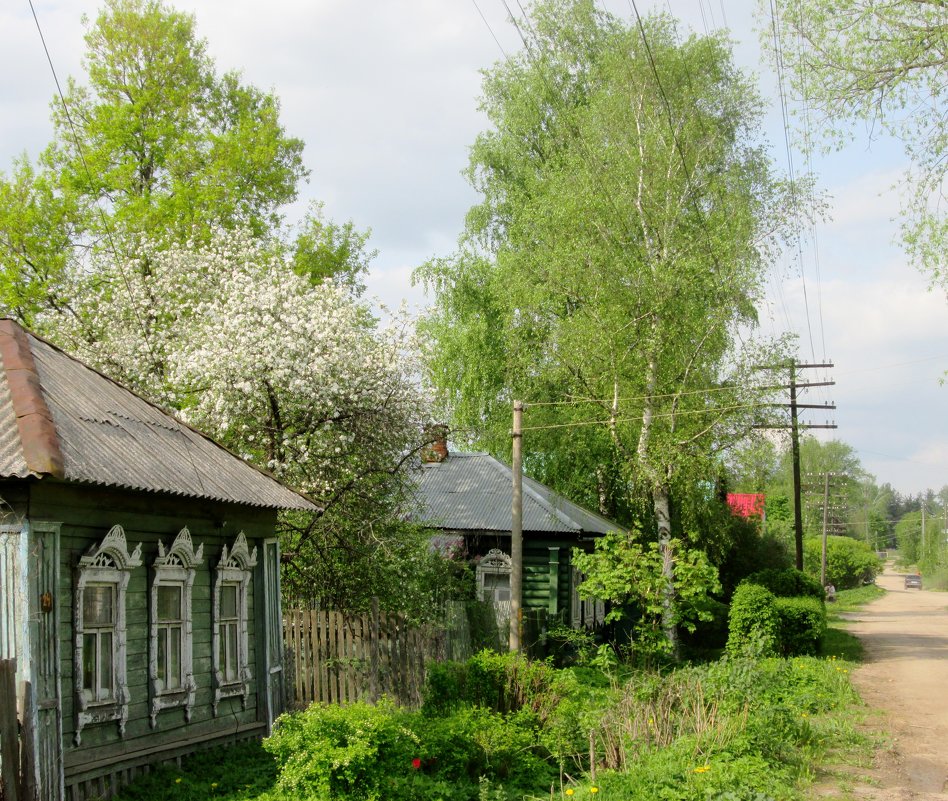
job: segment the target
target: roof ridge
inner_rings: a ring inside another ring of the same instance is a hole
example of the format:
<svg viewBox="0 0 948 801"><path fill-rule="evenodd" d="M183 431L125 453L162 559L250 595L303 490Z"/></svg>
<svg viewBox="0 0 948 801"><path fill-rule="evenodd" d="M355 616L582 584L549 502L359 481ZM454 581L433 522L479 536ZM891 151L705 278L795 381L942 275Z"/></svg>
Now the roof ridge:
<svg viewBox="0 0 948 801"><path fill-rule="evenodd" d="M23 456L29 472L35 475L50 475L60 479L65 477L64 460L59 437L51 412L43 397L42 386L25 329L13 319L0 319L0 355L6 375Z"/></svg>

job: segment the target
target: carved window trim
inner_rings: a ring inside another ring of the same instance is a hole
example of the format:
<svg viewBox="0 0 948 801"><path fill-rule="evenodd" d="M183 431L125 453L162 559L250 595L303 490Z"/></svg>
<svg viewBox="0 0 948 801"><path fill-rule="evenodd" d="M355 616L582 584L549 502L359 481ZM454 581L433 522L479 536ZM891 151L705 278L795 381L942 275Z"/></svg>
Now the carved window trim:
<svg viewBox="0 0 948 801"><path fill-rule="evenodd" d="M215 684L214 688L213 715L217 715L220 701L225 698L241 697L244 709L249 698L252 675L249 660L248 614L248 592L253 570L257 563L257 547L250 551L244 533L240 531L230 551L225 544L215 572L213 595L212 659ZM222 621L221 596L224 585L236 585L237 626L236 647L237 652L236 679L227 679L224 672L225 666L221 656L222 639L221 634Z"/></svg>
<svg viewBox="0 0 948 801"><path fill-rule="evenodd" d="M149 596L149 683L151 691L151 727L156 728L158 715L162 709L184 707L186 721L190 722L196 695L196 684L193 671L193 616L192 593L196 570L203 562L203 543L195 552L189 531L186 526L180 531L167 552L162 541L158 542L158 554L153 564L153 573ZM158 597L160 587L175 587L181 590L180 685L168 689L159 675L158 655L159 649L159 630L169 631L170 627L159 622Z"/></svg>
<svg viewBox="0 0 948 801"><path fill-rule="evenodd" d="M478 596L482 601L503 602L509 603L510 595L510 588L509 579L512 574L512 561L510 556L498 549L491 549L479 562L476 569L477 585ZM488 587L486 579L487 575L494 576L508 576L508 596L507 600L495 598L493 587Z"/></svg>
<svg viewBox="0 0 948 801"><path fill-rule="evenodd" d="M92 545L79 560L76 570L74 608L74 658L73 667L76 702L76 720L75 745L80 746L82 729L87 725L117 720L120 737L124 737L130 698L127 677L126 593L132 570L142 565L141 542L129 553L124 530L120 525L114 525L100 543ZM111 657L112 694L108 700L98 701L88 696L83 686L83 675L85 634L84 605L86 589L90 586L111 586L114 620L112 628Z"/></svg>

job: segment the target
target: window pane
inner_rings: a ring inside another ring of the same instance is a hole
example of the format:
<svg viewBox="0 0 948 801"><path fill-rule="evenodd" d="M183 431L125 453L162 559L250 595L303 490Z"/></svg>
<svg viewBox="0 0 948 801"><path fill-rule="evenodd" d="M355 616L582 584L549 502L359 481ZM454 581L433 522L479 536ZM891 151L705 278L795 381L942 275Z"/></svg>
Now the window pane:
<svg viewBox="0 0 948 801"><path fill-rule="evenodd" d="M220 612L222 618L237 618L237 584L223 584L221 591Z"/></svg>
<svg viewBox="0 0 948 801"><path fill-rule="evenodd" d="M168 630L168 639L169 643L168 656L168 674L166 686L170 688L179 688L182 686L181 675L181 642L182 632L180 627L173 627Z"/></svg>
<svg viewBox="0 0 948 801"><path fill-rule="evenodd" d="M97 646L95 634L86 633L83 637L82 676L82 688L91 692L95 690L95 672L96 650Z"/></svg>
<svg viewBox="0 0 948 801"><path fill-rule="evenodd" d="M112 666L113 662L112 643L112 634L109 632L103 632L99 635L100 651L100 660L99 671L100 675L99 690L97 694L100 699L112 698Z"/></svg>
<svg viewBox="0 0 948 801"><path fill-rule="evenodd" d="M489 574L485 573L484 578L484 585L486 589L491 590L495 588L505 588L509 590L510 584L510 574Z"/></svg>
<svg viewBox="0 0 948 801"><path fill-rule="evenodd" d="M83 591L83 626L112 625L113 621L113 585L92 584L85 587Z"/></svg>
<svg viewBox="0 0 948 801"><path fill-rule="evenodd" d="M182 587L179 585L159 585L157 589L157 613L159 621L178 621L182 619L181 613L182 603Z"/></svg>
<svg viewBox="0 0 948 801"><path fill-rule="evenodd" d="M167 673L166 669L167 659L167 631L164 627L157 630L157 678L162 684L162 686L167 686Z"/></svg>
<svg viewBox="0 0 948 801"><path fill-rule="evenodd" d="M228 681L236 681L238 677L237 635L237 628L236 624L227 624L227 669L225 672L225 676Z"/></svg>

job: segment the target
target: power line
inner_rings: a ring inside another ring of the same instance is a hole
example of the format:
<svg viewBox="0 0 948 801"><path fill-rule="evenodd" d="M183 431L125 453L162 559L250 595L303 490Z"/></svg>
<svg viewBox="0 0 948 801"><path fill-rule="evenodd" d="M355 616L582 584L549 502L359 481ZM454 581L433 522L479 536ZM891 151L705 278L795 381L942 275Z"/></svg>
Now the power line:
<svg viewBox="0 0 948 801"><path fill-rule="evenodd" d="M753 403L749 404L741 404L705 409L652 413L651 419L664 418L675 418L685 416L716 414L724 412L761 408L761 404ZM522 431L537 431L581 427L595 425L610 425L628 422L639 422L641 417L622 418L586 421L575 421L567 423L523 427Z"/></svg>
<svg viewBox="0 0 948 801"><path fill-rule="evenodd" d="M79 158L91 186L94 184L91 171L86 160L80 139L71 115L63 92L32 0L28 0L38 33L50 68L69 128L73 136ZM105 231L107 240L129 297L131 309L140 327L144 344L153 362L157 361L149 340L147 330L136 303L122 260L119 256L107 218L97 198L95 205Z"/></svg>
<svg viewBox="0 0 948 801"><path fill-rule="evenodd" d="M588 403L607 405L617 402L630 402L671 398L699 394L711 394L717 392L725 392L737 389L765 390L786 388L785 384L766 385L743 387L735 385L729 386L721 386L675 392L605 399L591 398L576 398L560 401L527 402L523 405L527 408L551 406L578 405Z"/></svg>

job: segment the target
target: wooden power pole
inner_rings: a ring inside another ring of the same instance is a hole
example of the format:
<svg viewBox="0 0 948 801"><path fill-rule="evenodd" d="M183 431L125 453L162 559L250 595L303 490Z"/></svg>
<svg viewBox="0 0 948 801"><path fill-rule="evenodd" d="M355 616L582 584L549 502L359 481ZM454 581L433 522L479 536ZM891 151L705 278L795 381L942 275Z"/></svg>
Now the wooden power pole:
<svg viewBox="0 0 948 801"><path fill-rule="evenodd" d="M817 428L836 429L838 425L829 423L821 424L799 423L798 418L798 409L815 409L836 410L835 404L803 404L798 402L797 390L814 387L835 385L835 381L800 383L796 381L797 369L834 368L833 363L798 363L794 360L778 364L756 366L757 370L785 370L789 368L789 384L781 387L790 391L790 404L776 404L790 410L790 426L762 426L769 429L791 428L791 449L793 473L795 561L797 570L803 570L803 530L800 467L799 434L800 429L813 429Z"/></svg>
<svg viewBox="0 0 948 801"><path fill-rule="evenodd" d="M522 605L522 575L523 571L522 536L522 513L523 507L522 484L522 450L523 428L522 417L524 403L518 400L513 403L512 454L512 514L511 537L511 588L509 634L509 651L518 653L521 649Z"/></svg>

